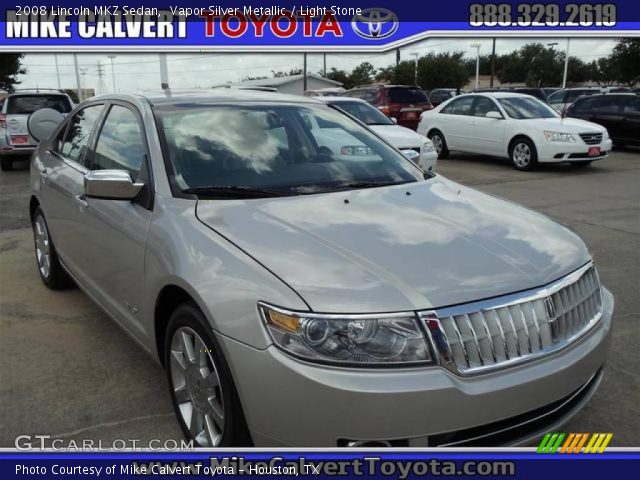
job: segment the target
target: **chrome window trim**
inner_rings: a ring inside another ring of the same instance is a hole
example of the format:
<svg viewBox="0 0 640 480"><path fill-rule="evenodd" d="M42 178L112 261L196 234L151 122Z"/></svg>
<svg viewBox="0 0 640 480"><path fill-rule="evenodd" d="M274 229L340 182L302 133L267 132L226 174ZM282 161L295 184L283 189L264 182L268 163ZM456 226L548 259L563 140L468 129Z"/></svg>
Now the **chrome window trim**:
<svg viewBox="0 0 640 480"><path fill-rule="evenodd" d="M515 337L519 355L515 358L508 359L496 364L469 367L463 370L459 370L453 358L447 335L439 319L449 317L469 315L473 313L480 313L486 310L495 310L545 298L575 283L587 272L593 268L593 262L589 261L588 263L562 278L542 287L491 299L454 306L417 312L424 325L435 320L440 326L439 330L441 334L447 341L447 351L441 351L433 336L432 329L425 328L438 364L457 376L468 377L501 370L533 361L558 352L574 344L577 340L590 333L603 316L604 306L602 302L595 316L586 323L583 329L547 348L531 353L520 354L518 336ZM598 279L599 289L602 296L602 287L595 269L594 273ZM469 358L460 337L460 341L466 358ZM501 332L503 340L505 340L504 333ZM453 323L457 332L457 326Z"/></svg>

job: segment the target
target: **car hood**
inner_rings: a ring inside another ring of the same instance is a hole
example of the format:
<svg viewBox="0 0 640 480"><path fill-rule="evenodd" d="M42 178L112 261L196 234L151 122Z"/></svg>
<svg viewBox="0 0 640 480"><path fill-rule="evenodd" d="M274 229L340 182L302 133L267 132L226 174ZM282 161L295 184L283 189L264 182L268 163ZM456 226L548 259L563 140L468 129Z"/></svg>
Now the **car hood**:
<svg viewBox="0 0 640 480"><path fill-rule="evenodd" d="M539 119L521 120L535 127L542 129L556 131L564 133L583 133L600 132L604 133L605 128L595 123L575 118L551 118L547 119Z"/></svg>
<svg viewBox="0 0 640 480"><path fill-rule="evenodd" d="M424 137L409 129L398 125L371 125L368 127L397 148L419 148L426 140Z"/></svg>
<svg viewBox="0 0 640 480"><path fill-rule="evenodd" d="M440 307L492 297L544 285L574 270L589 261L590 255L581 239L568 229L537 213L436 176L431 179L406 185L304 196L243 200L198 200L197 218L242 249L296 291L314 311L343 313L399 311Z"/></svg>

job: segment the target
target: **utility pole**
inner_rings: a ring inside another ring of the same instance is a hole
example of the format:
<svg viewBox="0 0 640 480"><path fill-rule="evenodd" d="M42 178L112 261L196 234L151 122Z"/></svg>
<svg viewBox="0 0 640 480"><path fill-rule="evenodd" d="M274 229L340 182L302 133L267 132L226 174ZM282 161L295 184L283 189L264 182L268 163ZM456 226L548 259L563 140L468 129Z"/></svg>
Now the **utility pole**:
<svg viewBox="0 0 640 480"><path fill-rule="evenodd" d="M303 55L303 92L307 90L307 54L306 51Z"/></svg>
<svg viewBox="0 0 640 480"><path fill-rule="evenodd" d="M82 98L83 100L87 98L88 98L87 92L86 81L87 67L81 67L80 70L80 74L82 78L81 84Z"/></svg>
<svg viewBox="0 0 640 480"><path fill-rule="evenodd" d="M397 48L396 51L396 66L398 66L400 64L401 60L400 48Z"/></svg>
<svg viewBox="0 0 640 480"><path fill-rule="evenodd" d="M479 52L481 45L477 43L473 44L470 44L470 47L475 48L476 48L476 69L475 88L476 90L479 89L479 74L480 56Z"/></svg>
<svg viewBox="0 0 640 480"><path fill-rule="evenodd" d="M160 69L161 89L165 90L169 89L169 78L167 60L166 53L160 53L159 56L160 65Z"/></svg>
<svg viewBox="0 0 640 480"><path fill-rule="evenodd" d="M493 88L494 84L495 71L496 49L496 37L493 37L492 42L491 66L490 87Z"/></svg>
<svg viewBox="0 0 640 480"><path fill-rule="evenodd" d="M113 93L116 93L117 89L116 88L116 80L114 70L114 58L116 58L116 56L114 55L109 55L108 58L110 59L111 67L112 83L113 89Z"/></svg>
<svg viewBox="0 0 640 480"><path fill-rule="evenodd" d="M564 71L563 75L562 88L566 88L568 69L569 58L570 46L570 39L568 36L567 41L567 43L565 56Z"/></svg>
<svg viewBox="0 0 640 480"><path fill-rule="evenodd" d="M97 89L100 93L101 94L106 93L106 86L104 80L104 73L103 66L99 60L97 63L97 68L98 82Z"/></svg>
<svg viewBox="0 0 640 480"><path fill-rule="evenodd" d="M326 57L326 53L324 53L323 56L323 76L326 77L327 75L327 66Z"/></svg>
<svg viewBox="0 0 640 480"><path fill-rule="evenodd" d="M58 58L57 54L54 54L54 56L56 71L57 79L58 89L62 90L61 83L60 71L59 69Z"/></svg>
<svg viewBox="0 0 640 480"><path fill-rule="evenodd" d="M81 103L84 100L81 89L81 84L77 55L75 52L73 55L74 61L74 65L76 81L76 85L78 94L78 98Z"/></svg>
<svg viewBox="0 0 640 480"><path fill-rule="evenodd" d="M417 52L412 52L410 55L414 56L414 84L418 86L418 63L419 53Z"/></svg>

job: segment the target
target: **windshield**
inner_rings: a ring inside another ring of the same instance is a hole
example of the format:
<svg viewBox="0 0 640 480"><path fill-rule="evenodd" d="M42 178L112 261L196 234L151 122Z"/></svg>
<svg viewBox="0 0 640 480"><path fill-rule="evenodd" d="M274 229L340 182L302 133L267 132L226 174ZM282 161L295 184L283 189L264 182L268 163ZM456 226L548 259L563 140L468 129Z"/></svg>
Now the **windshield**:
<svg viewBox="0 0 640 480"><path fill-rule="evenodd" d="M388 91L390 101L394 103L424 103L429 102L425 92L421 88L417 87L389 87Z"/></svg>
<svg viewBox="0 0 640 480"><path fill-rule="evenodd" d="M370 104L352 101L338 101L330 103L331 104L355 117L359 120L368 125L395 125L392 120L375 107Z"/></svg>
<svg viewBox="0 0 640 480"><path fill-rule="evenodd" d="M185 193L194 192L205 194L209 186L211 194L219 194L222 187L240 196L252 189L273 195L277 191L283 195L313 193L412 182L424 179L422 172L411 162L367 130L346 116L326 105L219 105L190 104L154 107L165 142L173 172L169 172L174 187Z"/></svg>
<svg viewBox="0 0 640 480"><path fill-rule="evenodd" d="M506 98L498 98L499 102L511 118L518 119L554 118L561 116L556 111L539 100L529 97L508 97Z"/></svg>
<svg viewBox="0 0 640 480"><path fill-rule="evenodd" d="M41 95L18 95L10 97L8 101L7 110L7 114L30 114L37 110L44 108L50 108L62 113L68 113L72 110L71 105L67 97L63 95Z"/></svg>

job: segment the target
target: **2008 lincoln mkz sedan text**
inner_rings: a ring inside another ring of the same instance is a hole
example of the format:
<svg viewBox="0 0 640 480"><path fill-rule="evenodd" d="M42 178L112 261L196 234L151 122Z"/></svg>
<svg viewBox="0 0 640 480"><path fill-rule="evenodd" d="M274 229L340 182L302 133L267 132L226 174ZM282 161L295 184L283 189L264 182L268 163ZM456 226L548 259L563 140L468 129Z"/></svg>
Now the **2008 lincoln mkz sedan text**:
<svg viewBox="0 0 640 480"><path fill-rule="evenodd" d="M525 443L565 422L587 402L599 384L608 346L614 300L601 283L587 247L575 233L542 215L423 171L364 125L329 105L307 98L260 92L164 93L97 97L80 105L52 132L52 111L34 114L29 123L33 137L43 139L32 159L30 207L39 272L46 286L60 289L73 281L165 367L177 416L186 435L202 446L361 446L513 445ZM313 125L340 131L346 145L325 145Z"/></svg>

